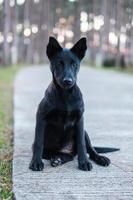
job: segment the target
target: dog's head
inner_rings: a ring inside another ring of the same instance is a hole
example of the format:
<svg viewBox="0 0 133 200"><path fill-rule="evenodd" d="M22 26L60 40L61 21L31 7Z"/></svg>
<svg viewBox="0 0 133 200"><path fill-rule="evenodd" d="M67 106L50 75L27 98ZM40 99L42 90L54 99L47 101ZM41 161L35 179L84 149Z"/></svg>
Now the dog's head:
<svg viewBox="0 0 133 200"><path fill-rule="evenodd" d="M49 39L49 43L48 43L46 52L48 57L50 61L50 66L53 77L56 82L60 87L64 89L68 89L72 87L75 83L77 78L77 74L79 70L80 64L80 62L85 55L85 54L87 47L86 42L86 38L82 38L70 49L62 48L58 42L54 37L50 37Z"/></svg>

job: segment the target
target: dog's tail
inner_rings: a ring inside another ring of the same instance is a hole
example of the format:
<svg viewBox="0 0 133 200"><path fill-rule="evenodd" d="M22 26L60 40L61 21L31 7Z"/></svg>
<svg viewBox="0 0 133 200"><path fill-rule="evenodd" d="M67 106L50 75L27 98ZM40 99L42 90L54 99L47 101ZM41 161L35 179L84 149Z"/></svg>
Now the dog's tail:
<svg viewBox="0 0 133 200"><path fill-rule="evenodd" d="M121 149L117 148L105 147L104 147L94 147L94 149L95 149L97 153L106 153L118 151Z"/></svg>

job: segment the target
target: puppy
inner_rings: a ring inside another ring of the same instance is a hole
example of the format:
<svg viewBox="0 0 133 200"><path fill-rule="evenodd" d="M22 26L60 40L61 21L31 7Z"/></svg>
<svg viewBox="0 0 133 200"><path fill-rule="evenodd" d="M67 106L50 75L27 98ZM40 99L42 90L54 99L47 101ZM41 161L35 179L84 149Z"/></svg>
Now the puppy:
<svg viewBox="0 0 133 200"><path fill-rule="evenodd" d="M62 48L54 37L50 37L46 52L50 63L50 69L52 73L53 78L45 93L45 95L39 105L36 117L35 138L33 146L33 156L29 168L34 171L41 171L44 167L44 163L42 162L42 158L48 159L54 167L73 160L74 156L78 155L78 166L80 170L88 171L92 169L92 165L90 159L96 163L103 166L107 166L110 164L110 160L107 157L99 155L98 152L106 152L118 150L118 149L109 148L105 149L96 148L92 147L89 137L87 133L84 129L84 121L83 117L84 109L84 104L82 95L80 90L76 83L78 71L79 73L80 63L84 56L87 48L86 42L86 38L82 38L70 49ZM87 157L87 153L89 154L90 158Z"/></svg>

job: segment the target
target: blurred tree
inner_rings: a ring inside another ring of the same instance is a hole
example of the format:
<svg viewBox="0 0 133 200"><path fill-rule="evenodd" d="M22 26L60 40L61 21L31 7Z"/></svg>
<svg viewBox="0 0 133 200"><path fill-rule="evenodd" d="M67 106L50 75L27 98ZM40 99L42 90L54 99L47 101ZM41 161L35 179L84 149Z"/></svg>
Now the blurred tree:
<svg viewBox="0 0 133 200"><path fill-rule="evenodd" d="M3 13L4 29L4 64L7 65L10 63L10 50L8 40L7 41L9 30L10 32L10 11L9 2L8 0L4 0L4 4L3 9L4 12Z"/></svg>
<svg viewBox="0 0 133 200"><path fill-rule="evenodd" d="M18 38L19 40L16 27L18 23L18 11L17 4L17 0L14 0L15 4L13 9L11 10L13 10L13 14L12 27L13 31L12 29L14 38L13 40L12 47L12 62L11 60L12 64L17 64L18 62Z"/></svg>
<svg viewBox="0 0 133 200"><path fill-rule="evenodd" d="M80 15L81 9L80 11L81 5L81 0L77 1L73 4L75 5L74 8L74 25L73 29L74 33L74 42L76 42L80 37Z"/></svg>

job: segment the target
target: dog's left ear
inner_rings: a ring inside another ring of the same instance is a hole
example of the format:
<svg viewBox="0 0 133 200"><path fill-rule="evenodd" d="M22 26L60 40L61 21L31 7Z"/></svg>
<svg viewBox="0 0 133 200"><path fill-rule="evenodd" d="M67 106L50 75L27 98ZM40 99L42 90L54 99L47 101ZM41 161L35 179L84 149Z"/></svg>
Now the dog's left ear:
<svg viewBox="0 0 133 200"><path fill-rule="evenodd" d="M80 39L70 50L81 60L85 55L85 53L87 49L86 38L84 37Z"/></svg>
<svg viewBox="0 0 133 200"><path fill-rule="evenodd" d="M49 36L49 42L47 46L46 53L49 59L51 59L53 56L63 50L62 49L62 48L58 42L55 38L51 36L50 38Z"/></svg>

